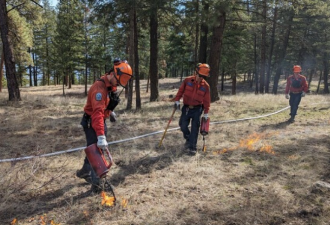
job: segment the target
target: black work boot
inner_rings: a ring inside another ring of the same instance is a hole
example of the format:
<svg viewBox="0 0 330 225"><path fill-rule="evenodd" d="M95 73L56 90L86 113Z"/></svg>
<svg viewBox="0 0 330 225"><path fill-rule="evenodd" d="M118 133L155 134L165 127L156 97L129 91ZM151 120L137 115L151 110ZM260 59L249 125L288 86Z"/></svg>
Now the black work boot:
<svg viewBox="0 0 330 225"><path fill-rule="evenodd" d="M76 171L76 176L79 178L84 179L87 181L85 182L91 183L91 168L89 164L84 163L84 164L82 168L82 169Z"/></svg>
<svg viewBox="0 0 330 225"><path fill-rule="evenodd" d="M196 155L197 151L196 149L190 148L189 149L189 153L188 154L192 156Z"/></svg>
<svg viewBox="0 0 330 225"><path fill-rule="evenodd" d="M290 123L294 123L295 121L293 116L291 116L291 118L287 121Z"/></svg>

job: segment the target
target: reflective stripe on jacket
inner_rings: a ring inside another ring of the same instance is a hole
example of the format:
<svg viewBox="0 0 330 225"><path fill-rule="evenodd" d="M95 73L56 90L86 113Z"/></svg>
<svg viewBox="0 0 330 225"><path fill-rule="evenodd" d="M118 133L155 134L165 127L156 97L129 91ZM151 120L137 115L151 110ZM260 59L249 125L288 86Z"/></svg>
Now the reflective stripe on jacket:
<svg viewBox="0 0 330 225"><path fill-rule="evenodd" d="M210 89L209 84L203 79L199 84L196 80L196 76L188 76L182 83L180 87L174 100L179 101L183 96L183 104L186 105L196 106L199 105L203 105L204 109L204 113L208 113L209 112L210 104Z"/></svg>

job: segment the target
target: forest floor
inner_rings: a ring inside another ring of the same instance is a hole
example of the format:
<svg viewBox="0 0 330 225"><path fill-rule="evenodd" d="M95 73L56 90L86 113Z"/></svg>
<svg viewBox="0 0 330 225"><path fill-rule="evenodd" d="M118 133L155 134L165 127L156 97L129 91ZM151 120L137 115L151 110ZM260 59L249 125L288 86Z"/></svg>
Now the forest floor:
<svg viewBox="0 0 330 225"><path fill-rule="evenodd" d="M311 88L312 92L302 99L295 124L286 122L289 118L289 109L278 112L288 106L288 101L284 97L283 89L286 84L281 79L279 95L268 94L256 95L248 88L240 88L234 96L224 92L219 100L211 104L210 116L211 122L209 135L206 136L207 151L202 152L203 140L199 135L197 156L190 156L184 153L183 148L184 141L181 132L177 129L168 131L161 147L158 147L163 132L135 139L129 138L164 130L173 109L169 96L175 95L180 84L179 79L160 79L159 84L160 97L158 102L149 102L149 93L146 93L146 81L141 81L142 110L125 110L126 101L122 101L117 110L118 119L116 123L107 122L109 147L115 163L106 177L113 186L116 197L116 203L113 207L103 204L101 195L91 193L89 184L75 176L75 171L81 168L85 155L83 150L85 138L80 122L86 99L83 86L75 85L70 89L65 88L66 96L62 96L62 86L21 88L22 101L15 104L7 102L8 94L6 90L0 93L0 161L8 158L9 162L0 162L0 224L38 225L43 224L84 224L88 225L125 224L141 225L148 224L172 224L261 225L269 224L276 225L284 224L299 225L327 225L330 220L330 168L330 95L315 94L314 82ZM176 112L169 128L178 128L180 112ZM39 157L23 160L14 160L21 157L41 155L54 152L53 156ZM60 152L74 149L70 154ZM111 142L128 139L118 143ZM264 117L258 116L272 114Z"/></svg>

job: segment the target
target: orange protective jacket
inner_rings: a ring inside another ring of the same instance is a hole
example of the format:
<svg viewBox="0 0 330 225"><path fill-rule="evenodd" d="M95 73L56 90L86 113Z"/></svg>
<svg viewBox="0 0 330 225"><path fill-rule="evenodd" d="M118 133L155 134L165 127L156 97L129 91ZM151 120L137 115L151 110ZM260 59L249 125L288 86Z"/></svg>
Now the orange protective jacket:
<svg viewBox="0 0 330 225"><path fill-rule="evenodd" d="M296 93L303 92L307 92L308 90L308 84L306 80L305 76L299 74L296 78L294 75L290 75L287 79L286 89L285 90L285 94L289 94L291 92ZM294 83L296 84L293 84Z"/></svg>
<svg viewBox="0 0 330 225"><path fill-rule="evenodd" d="M85 113L91 116L92 123L92 127L95 131L97 136L104 135L104 122L106 118L110 115L111 111L107 110L106 108L108 104L110 101L108 93L115 90L117 88L112 86L109 81L104 75L100 79L104 80L103 81L99 80L96 81L90 88L88 92L87 101L87 102L84 108Z"/></svg>
<svg viewBox="0 0 330 225"><path fill-rule="evenodd" d="M183 95L183 104L186 105L196 106L199 105L203 105L205 114L209 112L210 106L210 89L209 84L203 79L199 84L196 80L195 74L186 78L182 83L179 89L175 98L174 99L175 101L179 101Z"/></svg>

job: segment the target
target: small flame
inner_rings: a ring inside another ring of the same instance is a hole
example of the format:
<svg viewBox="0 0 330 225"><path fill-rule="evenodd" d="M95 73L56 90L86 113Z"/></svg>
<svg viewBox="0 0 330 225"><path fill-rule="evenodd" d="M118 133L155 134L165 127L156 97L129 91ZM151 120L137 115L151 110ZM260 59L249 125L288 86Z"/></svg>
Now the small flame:
<svg viewBox="0 0 330 225"><path fill-rule="evenodd" d="M261 152L265 152L271 154L275 155L274 154L276 153L272 150L273 148L273 147L269 145L265 145L263 146L262 146L260 150Z"/></svg>
<svg viewBox="0 0 330 225"><path fill-rule="evenodd" d="M101 192L102 200L101 205L105 205L104 204L107 206L113 206L115 202L115 197L113 197L107 196L105 192L103 191Z"/></svg>
<svg viewBox="0 0 330 225"><path fill-rule="evenodd" d="M46 225L45 216L40 216L41 224L42 225Z"/></svg>
<svg viewBox="0 0 330 225"><path fill-rule="evenodd" d="M239 141L239 145L235 147L227 148L221 149L223 150L214 151L213 154L223 154L230 151L233 151L239 148L244 148L250 151L257 151L269 153L274 155L275 153L272 146L266 144L262 146L259 149L258 144L260 147L260 141L262 141L262 139L274 135L274 133L262 134L260 134L254 133L250 135L245 139L243 139Z"/></svg>
<svg viewBox="0 0 330 225"><path fill-rule="evenodd" d="M15 217L12 222L10 224L12 225L16 224L17 220Z"/></svg>
<svg viewBox="0 0 330 225"><path fill-rule="evenodd" d="M58 223L59 224L56 223L52 220L50 222L51 225L61 225Z"/></svg>
<svg viewBox="0 0 330 225"><path fill-rule="evenodd" d="M84 210L83 213L85 216L86 217L90 216L89 215L88 211Z"/></svg>
<svg viewBox="0 0 330 225"><path fill-rule="evenodd" d="M123 199L121 203L122 207L125 208L126 208L128 204L128 200L127 199Z"/></svg>

